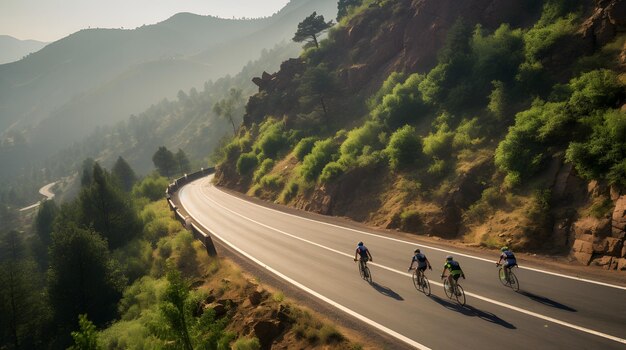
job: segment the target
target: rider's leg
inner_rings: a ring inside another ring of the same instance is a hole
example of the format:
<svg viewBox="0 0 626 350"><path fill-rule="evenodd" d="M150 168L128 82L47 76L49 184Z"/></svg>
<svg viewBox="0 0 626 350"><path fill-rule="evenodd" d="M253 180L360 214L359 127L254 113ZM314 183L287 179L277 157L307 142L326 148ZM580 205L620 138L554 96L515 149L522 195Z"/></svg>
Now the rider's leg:
<svg viewBox="0 0 626 350"><path fill-rule="evenodd" d="M450 274L447 276L449 288L448 291L452 293L453 287L454 280L452 275Z"/></svg>

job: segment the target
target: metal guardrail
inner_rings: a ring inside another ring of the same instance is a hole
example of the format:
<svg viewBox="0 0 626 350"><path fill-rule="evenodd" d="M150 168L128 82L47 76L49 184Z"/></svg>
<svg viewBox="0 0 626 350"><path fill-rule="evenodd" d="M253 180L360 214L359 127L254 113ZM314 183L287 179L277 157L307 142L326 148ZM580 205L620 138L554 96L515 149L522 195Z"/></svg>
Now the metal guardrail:
<svg viewBox="0 0 626 350"><path fill-rule="evenodd" d="M166 189L166 195L169 207L175 214L175 218L187 229L191 231L195 239L199 240L205 247L209 256L216 256L217 254L214 244L211 237L211 232L205 228L195 224L189 216L185 217L171 199L171 196L177 192L182 187L190 182L212 174L215 172L215 167L203 168L199 171L190 174L186 174L179 178L174 180Z"/></svg>

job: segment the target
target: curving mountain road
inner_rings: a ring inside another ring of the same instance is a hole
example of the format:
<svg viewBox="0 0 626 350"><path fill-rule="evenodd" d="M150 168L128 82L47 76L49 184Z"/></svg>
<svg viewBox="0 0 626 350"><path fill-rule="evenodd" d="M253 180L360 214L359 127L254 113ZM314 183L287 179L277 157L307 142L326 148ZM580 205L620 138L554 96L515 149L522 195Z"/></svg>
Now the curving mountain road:
<svg viewBox="0 0 626 350"><path fill-rule="evenodd" d="M472 256L434 246L398 239L380 234L312 220L261 206L231 195L210 184L211 176L185 185L177 194L181 205L194 220L211 231L214 237L252 261L313 296L366 323L410 346L425 349L488 349L502 347L515 349L626 349L626 287L562 276L556 273L522 267L516 271L521 287L518 293L502 286L498 280L493 256ZM460 280L467 294L467 306L461 307L445 296L439 278L445 255L453 254L465 271L468 280ZM433 264L433 270L426 273L431 281L432 295L428 297L416 291L406 270L415 247L420 247ZM353 260L355 244L363 240L373 253L374 261L368 264L374 277L371 284L361 279Z"/></svg>

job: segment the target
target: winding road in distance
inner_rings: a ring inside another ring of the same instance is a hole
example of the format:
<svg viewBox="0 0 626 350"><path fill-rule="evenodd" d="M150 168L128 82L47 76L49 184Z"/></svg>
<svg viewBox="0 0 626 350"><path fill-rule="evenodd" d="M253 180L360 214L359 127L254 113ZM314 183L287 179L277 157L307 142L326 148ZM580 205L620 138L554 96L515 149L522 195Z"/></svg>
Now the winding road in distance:
<svg viewBox="0 0 626 350"><path fill-rule="evenodd" d="M501 285L498 279L494 256L472 256L429 244L416 243L378 233L321 222L272 209L240 199L211 185L211 176L187 184L178 193L180 204L196 222L210 230L216 239L277 276L339 310L347 316L356 318L412 347L424 349L530 349L626 349L626 287L562 276L551 272L522 267L516 271L522 289L517 293ZM467 294L467 305L462 307L446 297L439 278L445 256L451 254L459 261L468 277L460 282ZM431 283L432 295L428 297L416 291L406 270L415 247L420 247L433 265L433 271L425 272ZM373 279L371 284L361 279L353 260L357 241L364 241L373 254L374 262L369 263Z"/></svg>

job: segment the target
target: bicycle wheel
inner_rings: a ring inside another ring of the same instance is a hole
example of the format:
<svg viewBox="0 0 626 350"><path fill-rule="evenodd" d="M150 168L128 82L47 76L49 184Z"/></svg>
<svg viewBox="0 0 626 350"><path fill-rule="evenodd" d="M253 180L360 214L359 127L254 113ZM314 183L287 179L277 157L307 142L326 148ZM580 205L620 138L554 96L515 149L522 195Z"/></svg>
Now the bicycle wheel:
<svg viewBox="0 0 626 350"><path fill-rule="evenodd" d="M444 279L444 283L443 285L446 296L450 299L452 299L453 296L451 291L450 288L448 278Z"/></svg>
<svg viewBox="0 0 626 350"><path fill-rule="evenodd" d="M363 270L364 272L364 279L371 283L372 281L371 273L369 268L365 265Z"/></svg>
<svg viewBox="0 0 626 350"><path fill-rule="evenodd" d="M412 275L412 281L414 285L415 288L419 291L421 290L418 278L417 271L418 270L415 270Z"/></svg>
<svg viewBox="0 0 626 350"><path fill-rule="evenodd" d="M425 275L422 275L421 285L422 289L422 292L427 296L429 296L431 293L430 285L429 281L426 277Z"/></svg>
<svg viewBox="0 0 626 350"><path fill-rule="evenodd" d="M455 296L458 303L462 306L464 306L466 302L466 299L464 291L462 287L457 283L456 286L456 291Z"/></svg>
<svg viewBox="0 0 626 350"><path fill-rule="evenodd" d="M502 285L506 286L510 286L509 285L506 279L506 275L504 269L505 268L500 267L499 270L499 279L502 284Z"/></svg>
<svg viewBox="0 0 626 350"><path fill-rule="evenodd" d="M519 283L517 278L515 274L511 271L509 273L509 282L510 282L509 286L515 291L519 291Z"/></svg>
<svg viewBox="0 0 626 350"><path fill-rule="evenodd" d="M360 273L361 278L365 279L365 273L364 266L362 262L359 262L358 266L359 270L359 275Z"/></svg>

